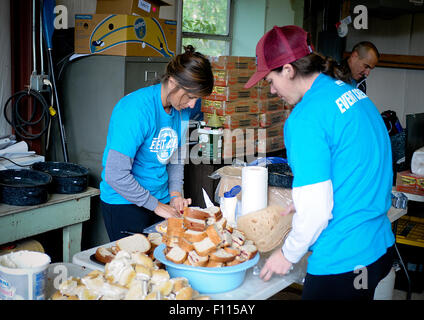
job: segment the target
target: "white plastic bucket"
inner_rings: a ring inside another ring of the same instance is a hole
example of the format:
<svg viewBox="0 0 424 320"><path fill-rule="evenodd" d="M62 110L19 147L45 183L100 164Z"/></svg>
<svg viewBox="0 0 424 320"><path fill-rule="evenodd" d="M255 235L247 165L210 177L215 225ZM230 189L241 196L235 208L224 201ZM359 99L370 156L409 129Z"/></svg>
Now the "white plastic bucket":
<svg viewBox="0 0 424 320"><path fill-rule="evenodd" d="M10 253L2 256L0 256L0 299L5 300L44 300L46 292L47 269L51 261L50 257L46 254L39 252L25 250Z"/></svg>

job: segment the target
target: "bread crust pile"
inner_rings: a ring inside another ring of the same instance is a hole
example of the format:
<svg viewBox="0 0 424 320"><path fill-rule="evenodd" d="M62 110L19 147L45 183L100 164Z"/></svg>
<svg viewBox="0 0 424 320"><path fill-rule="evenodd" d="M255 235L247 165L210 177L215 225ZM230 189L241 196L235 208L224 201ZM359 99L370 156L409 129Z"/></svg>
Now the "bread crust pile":
<svg viewBox="0 0 424 320"><path fill-rule="evenodd" d="M209 299L209 296L202 296L190 286L188 279L183 277L171 278L168 272L160 267L163 267L151 258L148 254L152 246L145 246L146 252L138 251L129 252L120 248L117 241L117 251L109 262L106 263L104 272L97 270L93 271L81 278L72 277L61 283L58 289L51 298L53 300L176 300Z"/></svg>

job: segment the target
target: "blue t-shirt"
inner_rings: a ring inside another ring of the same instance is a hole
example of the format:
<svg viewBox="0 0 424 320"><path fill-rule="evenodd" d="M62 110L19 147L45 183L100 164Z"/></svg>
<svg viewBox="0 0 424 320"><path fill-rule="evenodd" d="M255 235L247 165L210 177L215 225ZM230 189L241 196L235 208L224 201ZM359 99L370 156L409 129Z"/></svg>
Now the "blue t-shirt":
<svg viewBox="0 0 424 320"><path fill-rule="evenodd" d="M142 88L123 97L114 108L110 120L106 146L104 151L102 163L103 164L102 179L100 186L102 201L111 204L131 204L104 181L106 160L110 149L117 151L133 159L132 175L142 186L161 202L168 203L170 199L168 188L168 175L166 167L174 153L185 141L185 136L188 125L190 110L186 109L179 111L171 107L171 114L165 112L161 99L161 83L153 86Z"/></svg>
<svg viewBox="0 0 424 320"><path fill-rule="evenodd" d="M308 261L308 272L315 275L334 274L348 272L376 261L395 241L387 214L391 204L392 171L391 148L389 136L381 116L372 101L361 91L352 86L321 73L285 122L284 130L288 161L294 174L293 188L331 180L333 187L333 217L310 249L312 253Z"/></svg>

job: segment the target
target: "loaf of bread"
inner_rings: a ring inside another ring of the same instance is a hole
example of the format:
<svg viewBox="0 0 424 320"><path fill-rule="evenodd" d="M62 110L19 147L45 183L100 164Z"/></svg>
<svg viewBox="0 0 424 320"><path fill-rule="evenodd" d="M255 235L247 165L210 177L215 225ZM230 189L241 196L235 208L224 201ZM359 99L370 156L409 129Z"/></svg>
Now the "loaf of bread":
<svg viewBox="0 0 424 320"><path fill-rule="evenodd" d="M237 220L237 228L243 232L247 238L253 240L259 252L268 252L274 249L278 246L281 246L286 237L291 230L291 225L293 216L293 212L287 215L280 215L284 211L284 207L273 205L261 210L257 211L241 216Z"/></svg>

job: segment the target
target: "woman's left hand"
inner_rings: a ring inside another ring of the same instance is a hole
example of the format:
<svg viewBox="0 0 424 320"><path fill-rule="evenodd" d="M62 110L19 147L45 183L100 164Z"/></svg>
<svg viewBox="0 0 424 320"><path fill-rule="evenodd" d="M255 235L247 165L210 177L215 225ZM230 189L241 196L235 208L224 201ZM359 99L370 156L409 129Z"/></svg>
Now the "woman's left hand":
<svg viewBox="0 0 424 320"><path fill-rule="evenodd" d="M175 196L171 199L170 204L173 207L181 213L183 212L184 208L189 206L192 202L191 198L188 198L186 199L179 195Z"/></svg>
<svg viewBox="0 0 424 320"><path fill-rule="evenodd" d="M265 264L260 273L260 278L264 280L264 281L268 281L272 276L275 273L279 275L284 275L288 273L292 268L292 263L285 258L282 252L281 248L277 248L267 260Z"/></svg>

